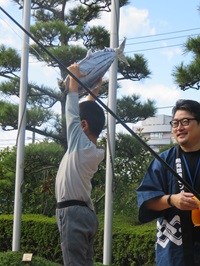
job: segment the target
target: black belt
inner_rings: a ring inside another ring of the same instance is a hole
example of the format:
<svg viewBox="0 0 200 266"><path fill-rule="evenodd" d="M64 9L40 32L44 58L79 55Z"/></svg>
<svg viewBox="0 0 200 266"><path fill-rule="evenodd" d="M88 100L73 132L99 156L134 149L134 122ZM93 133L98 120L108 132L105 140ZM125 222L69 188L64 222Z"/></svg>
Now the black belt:
<svg viewBox="0 0 200 266"><path fill-rule="evenodd" d="M86 203L86 202L78 200L66 200L68 201L58 202L57 205L57 209L60 209L65 208L71 206L79 205L80 206L84 206L88 207Z"/></svg>

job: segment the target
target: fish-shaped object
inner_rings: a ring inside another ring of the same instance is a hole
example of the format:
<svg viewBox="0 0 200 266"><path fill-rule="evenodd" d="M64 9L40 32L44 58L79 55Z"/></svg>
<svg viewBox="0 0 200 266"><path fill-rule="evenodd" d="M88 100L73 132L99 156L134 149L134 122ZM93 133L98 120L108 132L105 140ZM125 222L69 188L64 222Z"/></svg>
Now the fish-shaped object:
<svg viewBox="0 0 200 266"><path fill-rule="evenodd" d="M87 75L81 78L80 79L80 80L84 85L92 90L93 89L97 87L99 78L104 76L104 75L108 70L112 63L114 62L115 58L119 58L122 61L129 66L129 64L123 52L125 47L126 38L125 37L123 41L118 48L106 48L106 46L103 50L95 51L97 52L93 52L90 50L88 51L86 57L77 63L79 65L81 73ZM58 80L58 84L61 90L63 89L63 85L67 84L66 85L66 89L68 92L69 80L69 76L67 76L65 81L63 82L62 80ZM84 90L80 85L79 90L79 94L83 93L85 91Z"/></svg>

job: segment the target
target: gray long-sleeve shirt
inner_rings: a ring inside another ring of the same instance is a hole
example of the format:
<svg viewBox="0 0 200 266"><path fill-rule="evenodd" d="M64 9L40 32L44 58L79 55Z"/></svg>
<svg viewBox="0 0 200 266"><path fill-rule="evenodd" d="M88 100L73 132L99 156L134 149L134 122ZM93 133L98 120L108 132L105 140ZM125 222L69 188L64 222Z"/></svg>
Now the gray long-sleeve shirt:
<svg viewBox="0 0 200 266"><path fill-rule="evenodd" d="M68 148L66 152L61 161L57 174L56 179L55 190L57 202L60 202L68 200L81 200L86 202L89 208L94 209L91 199L91 188L92 190L91 180L93 176L98 169L99 163L103 160L104 156L104 150L97 148L95 144L89 140L83 131L81 127L80 119L79 115L78 94L76 93L71 93L67 95L66 110L67 136L68 144Z"/></svg>

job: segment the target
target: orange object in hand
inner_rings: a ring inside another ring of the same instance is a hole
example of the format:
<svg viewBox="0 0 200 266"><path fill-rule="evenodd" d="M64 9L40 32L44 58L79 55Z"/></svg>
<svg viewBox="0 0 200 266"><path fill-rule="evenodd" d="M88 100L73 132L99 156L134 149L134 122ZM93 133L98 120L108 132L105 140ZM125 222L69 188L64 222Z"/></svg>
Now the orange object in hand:
<svg viewBox="0 0 200 266"><path fill-rule="evenodd" d="M196 226L200 226L200 201L195 197L192 198L197 201L199 205L199 208L194 210L192 210L192 216L191 214L192 218L192 221L195 227Z"/></svg>

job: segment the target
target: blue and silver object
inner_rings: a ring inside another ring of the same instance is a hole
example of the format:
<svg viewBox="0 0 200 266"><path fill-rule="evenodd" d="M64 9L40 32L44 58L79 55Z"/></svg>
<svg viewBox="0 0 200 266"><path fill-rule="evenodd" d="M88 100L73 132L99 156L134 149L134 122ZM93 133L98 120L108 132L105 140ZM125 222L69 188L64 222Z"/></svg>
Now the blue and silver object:
<svg viewBox="0 0 200 266"><path fill-rule="evenodd" d="M124 52L124 50L126 39L125 37L123 41L118 48L106 48L106 46L103 50L95 51L97 52L93 52L90 50L88 51L86 57L77 63L79 65L81 73L87 75L79 79L84 85L92 90L93 89L97 87L99 78L104 76L104 75L108 70L112 63L114 62L115 58L119 58L122 61L129 66L129 64L125 57ZM68 91L69 80L69 76L67 76L65 81L60 80L59 79L58 84L61 89L65 83L66 84L66 88L64 88ZM83 88L80 85L79 90L80 94L84 92Z"/></svg>

